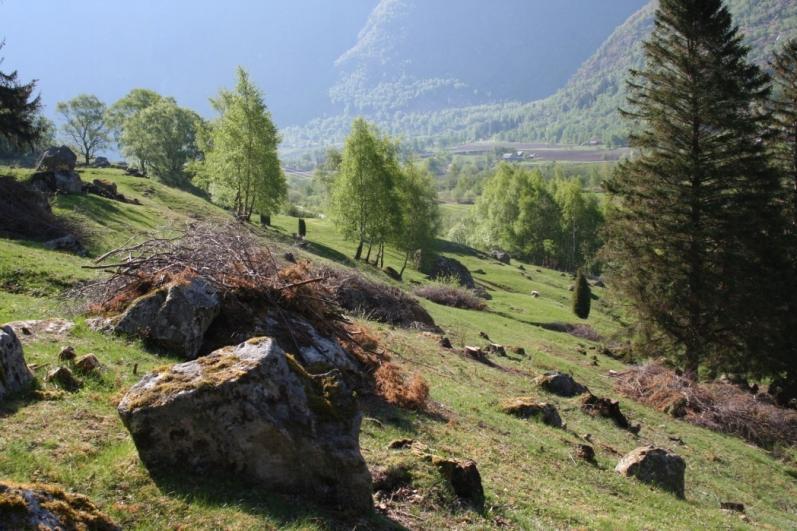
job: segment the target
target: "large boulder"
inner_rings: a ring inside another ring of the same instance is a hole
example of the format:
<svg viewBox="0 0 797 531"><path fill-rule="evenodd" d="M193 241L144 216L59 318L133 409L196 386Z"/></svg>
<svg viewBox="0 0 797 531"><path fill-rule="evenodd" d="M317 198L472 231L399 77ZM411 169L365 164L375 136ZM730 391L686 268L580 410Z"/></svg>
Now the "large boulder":
<svg viewBox="0 0 797 531"><path fill-rule="evenodd" d="M164 371L148 375L131 389L119 403L118 412L132 436L142 461L153 472L164 472L220 475L250 482L276 491L302 494L313 500L360 511L369 511L372 506L370 475L360 451L358 439L361 417L353 394L336 370L312 376L293 358L286 354L272 338L255 338L234 347L226 347L197 360L176 365Z"/></svg>
<svg viewBox="0 0 797 531"><path fill-rule="evenodd" d="M29 181L29 185L31 189L40 193L49 195L58 192L66 194L78 194L82 192L84 188L84 184L77 172L73 171L65 171L51 172L38 172L32 175Z"/></svg>
<svg viewBox="0 0 797 531"><path fill-rule="evenodd" d="M558 372L554 371L550 371L536 378L535 383L542 388L547 391L554 394L565 397L570 397L582 394L588 391L587 387L577 382L568 374Z"/></svg>
<svg viewBox="0 0 797 531"><path fill-rule="evenodd" d="M205 333L214 319L219 313L221 305L219 294L213 286L199 276L187 282L176 282L141 297L132 303L114 326L115 332L142 338L152 345L189 359L195 358L199 351Z"/></svg>
<svg viewBox="0 0 797 531"><path fill-rule="evenodd" d="M112 166L107 158L102 156L99 156L94 159L93 164L94 168L106 168Z"/></svg>
<svg viewBox="0 0 797 531"><path fill-rule="evenodd" d="M645 483L652 484L674 493L681 498L685 496L684 478L686 466L685 461L679 456L665 449L651 446L637 448L623 457L614 469L621 474L628 477L632 476Z"/></svg>
<svg viewBox="0 0 797 531"><path fill-rule="evenodd" d="M108 517L99 511L89 499L82 495L67 493L56 487L42 484L28 485L20 485L7 482L0 482L0 529L11 529L60 530L115 531L121 529Z"/></svg>
<svg viewBox="0 0 797 531"><path fill-rule="evenodd" d="M0 402L7 396L24 391L30 388L34 381L33 375L27 366L24 358L22 346L13 329L8 325L0 327Z"/></svg>
<svg viewBox="0 0 797 531"><path fill-rule="evenodd" d="M59 147L52 147L46 150L41 156L37 165L37 170L47 172L72 172L75 168L77 160L77 155L68 147L63 145Z"/></svg>
<svg viewBox="0 0 797 531"><path fill-rule="evenodd" d="M470 289L474 289L475 285L473 278L470 272L462 263L455 259L443 256L437 255L424 263L422 272L428 275L431 279L438 280L446 280L453 279L460 285Z"/></svg>

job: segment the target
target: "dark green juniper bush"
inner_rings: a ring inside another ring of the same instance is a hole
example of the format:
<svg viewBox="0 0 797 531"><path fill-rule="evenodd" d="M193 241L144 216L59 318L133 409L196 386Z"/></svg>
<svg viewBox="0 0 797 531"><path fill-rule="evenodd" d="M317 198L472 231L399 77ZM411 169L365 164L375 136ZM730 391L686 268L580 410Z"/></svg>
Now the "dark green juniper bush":
<svg viewBox="0 0 797 531"><path fill-rule="evenodd" d="M582 319L586 319L589 317L591 306L591 290L588 282L584 274L579 271L576 280L573 296L573 311L575 315Z"/></svg>

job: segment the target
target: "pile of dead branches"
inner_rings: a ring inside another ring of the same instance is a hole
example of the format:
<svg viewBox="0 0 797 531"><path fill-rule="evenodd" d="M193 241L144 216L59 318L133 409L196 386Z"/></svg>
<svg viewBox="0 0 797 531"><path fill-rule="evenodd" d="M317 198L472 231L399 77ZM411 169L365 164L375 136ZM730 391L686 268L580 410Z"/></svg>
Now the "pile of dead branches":
<svg viewBox="0 0 797 531"><path fill-rule="evenodd" d="M776 406L768 395L756 395L736 385L721 382L697 383L658 363L648 363L616 374L616 389L626 396L697 425L719 432L733 434L761 447L770 448L778 444L797 445L797 412Z"/></svg>

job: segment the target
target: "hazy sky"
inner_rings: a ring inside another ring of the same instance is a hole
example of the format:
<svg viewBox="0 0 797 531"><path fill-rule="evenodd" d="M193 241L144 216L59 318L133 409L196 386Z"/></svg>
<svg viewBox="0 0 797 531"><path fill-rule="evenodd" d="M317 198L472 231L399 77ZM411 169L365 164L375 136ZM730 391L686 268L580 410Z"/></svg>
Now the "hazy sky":
<svg viewBox="0 0 797 531"><path fill-rule="evenodd" d="M4 57L3 70L18 69L23 80L38 79L47 114L51 116L56 102L86 92L95 94L109 104L135 87L149 88L166 95L176 96L180 104L210 116L208 99L222 87L234 84L234 69L239 64L250 70L255 81L262 90L279 126L305 122L328 104L327 90L334 80L334 60L353 43L377 0L78 0L0 0L0 38L5 38L6 45L0 53Z"/></svg>

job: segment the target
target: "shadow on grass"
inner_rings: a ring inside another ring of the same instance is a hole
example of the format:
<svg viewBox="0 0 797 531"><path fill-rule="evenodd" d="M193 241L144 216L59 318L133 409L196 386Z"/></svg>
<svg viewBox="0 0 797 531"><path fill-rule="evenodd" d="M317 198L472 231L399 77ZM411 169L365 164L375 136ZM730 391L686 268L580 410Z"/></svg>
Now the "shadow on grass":
<svg viewBox="0 0 797 531"><path fill-rule="evenodd" d="M400 525L375 512L368 514L355 515L350 512L320 506L301 497L270 491L254 484L250 484L218 475L205 475L201 476L159 471L149 471L153 480L164 495L178 498L186 503L203 506L234 507L250 515L267 518L275 523L279 528L291 525L316 526L326 529L403 529Z"/></svg>
<svg viewBox="0 0 797 531"><path fill-rule="evenodd" d="M305 250L323 258L325 258L349 267L354 267L355 263L354 260L329 246L316 242L309 242L308 246Z"/></svg>

